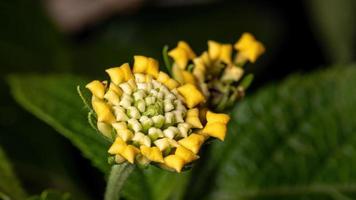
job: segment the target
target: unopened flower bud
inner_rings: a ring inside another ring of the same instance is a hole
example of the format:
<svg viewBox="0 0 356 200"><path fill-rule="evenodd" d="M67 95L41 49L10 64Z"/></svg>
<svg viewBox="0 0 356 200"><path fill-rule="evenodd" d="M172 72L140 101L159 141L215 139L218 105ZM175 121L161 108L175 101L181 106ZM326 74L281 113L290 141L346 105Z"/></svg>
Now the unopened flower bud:
<svg viewBox="0 0 356 200"><path fill-rule="evenodd" d="M141 122L143 132L147 133L148 129L153 126L153 120L150 118L146 116L142 116L140 119L140 124Z"/></svg>
<svg viewBox="0 0 356 200"><path fill-rule="evenodd" d="M127 110L127 114L129 118L133 118L138 119L141 117L139 110L135 107L134 106L130 106Z"/></svg>
<svg viewBox="0 0 356 200"><path fill-rule="evenodd" d="M157 116L153 116L152 119L154 123L154 127L159 128L161 128L165 123L165 117L162 115L155 115Z"/></svg>
<svg viewBox="0 0 356 200"><path fill-rule="evenodd" d="M128 122L128 127L135 132L138 132L142 130L142 126L141 125L138 121L138 120L133 118L131 119L130 119L126 122Z"/></svg>

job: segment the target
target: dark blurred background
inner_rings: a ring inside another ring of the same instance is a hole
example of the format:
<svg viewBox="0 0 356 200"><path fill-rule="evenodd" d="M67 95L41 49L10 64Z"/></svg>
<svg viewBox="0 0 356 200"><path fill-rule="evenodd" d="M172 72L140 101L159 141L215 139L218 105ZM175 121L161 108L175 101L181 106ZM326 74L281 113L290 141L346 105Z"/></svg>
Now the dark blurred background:
<svg viewBox="0 0 356 200"><path fill-rule="evenodd" d="M93 199L100 199L105 183L102 174L94 168L90 164L70 142L48 126L24 110L14 102L5 81L7 75L13 73L71 73L98 78L104 77L103 69L132 60L133 55L140 54L160 58L162 47L166 44L173 48L180 39L189 42L196 52L201 52L207 48L206 41L210 39L226 43L235 43L243 32L250 32L265 44L267 52L253 65L249 65L248 70L256 74L256 79L252 86L251 94L265 84L278 81L295 72L305 73L334 63L348 63L355 59L354 51L355 47L355 2L351 0L306 0L302 1L254 0L245 1L231 0L194 0L190 1L178 0L47 0L39 1L17 0L3 0L0 4L0 98L0 144L5 150L13 164L19 177L30 194L35 194L49 187L71 192L85 199L89 196ZM73 185L82 185L79 189Z"/></svg>

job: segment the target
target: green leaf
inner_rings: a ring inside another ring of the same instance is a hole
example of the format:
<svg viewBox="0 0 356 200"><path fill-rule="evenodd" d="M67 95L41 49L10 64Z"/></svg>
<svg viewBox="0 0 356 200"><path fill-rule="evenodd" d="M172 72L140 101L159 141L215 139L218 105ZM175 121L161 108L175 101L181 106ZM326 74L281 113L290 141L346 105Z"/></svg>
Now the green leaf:
<svg viewBox="0 0 356 200"><path fill-rule="evenodd" d="M70 200L72 199L70 194L68 193L62 193L57 191L51 190L46 190L42 192L41 195L35 196L28 198L28 200Z"/></svg>
<svg viewBox="0 0 356 200"><path fill-rule="evenodd" d="M214 143L207 165L210 179L216 181L210 185L212 192L208 195L212 199L354 199L356 195L356 137L355 133L356 127L356 94L354 88L356 84L356 65L345 68L333 68L308 75L294 75L277 85L270 85L244 101L234 110L229 129L230 131L224 143ZM200 187L208 188L206 184ZM195 184L203 184L199 182Z"/></svg>
<svg viewBox="0 0 356 200"><path fill-rule="evenodd" d="M84 156L91 160L95 166L105 173L109 173L109 166L107 160L109 144L100 134L90 127L87 118L87 112L76 90L76 85L83 85L89 81L82 78L71 75L14 75L7 78L15 99L26 109L53 127L67 138L82 151ZM127 199L165 199L174 197L178 198L182 195L185 188L186 181L190 175L187 172L180 174L165 171L150 165L147 169L136 168L126 182L122 192Z"/></svg>
<svg viewBox="0 0 356 200"><path fill-rule="evenodd" d="M25 198L26 194L25 192L20 185L20 183L15 175L13 171L10 163L6 157L1 147L0 148L0 199L7 199L20 200Z"/></svg>
<svg viewBox="0 0 356 200"><path fill-rule="evenodd" d="M306 0L305 3L308 9L311 20L313 26L311 26L314 30L316 39L319 40L320 43L328 61L335 63L348 63L356 58L355 55L355 47L356 43L355 39L356 33L356 23L353 22L356 17L356 13L354 12L356 8L356 2L353 0Z"/></svg>

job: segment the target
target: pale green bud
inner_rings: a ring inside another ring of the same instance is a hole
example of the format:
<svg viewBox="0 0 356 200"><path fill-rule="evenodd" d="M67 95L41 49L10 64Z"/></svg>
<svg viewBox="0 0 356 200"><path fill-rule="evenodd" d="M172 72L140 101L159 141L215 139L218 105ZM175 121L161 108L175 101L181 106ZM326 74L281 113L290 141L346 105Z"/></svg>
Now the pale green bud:
<svg viewBox="0 0 356 200"><path fill-rule="evenodd" d="M163 99L164 97L164 93L161 91L160 90L157 94L157 98L159 99Z"/></svg>
<svg viewBox="0 0 356 200"><path fill-rule="evenodd" d="M177 127L178 127L180 134L182 137L187 137L191 128L191 125L187 123L179 123Z"/></svg>
<svg viewBox="0 0 356 200"><path fill-rule="evenodd" d="M146 92L144 90L140 89L139 89L135 92L134 92L133 96L135 101L141 100L145 98L146 96Z"/></svg>
<svg viewBox="0 0 356 200"><path fill-rule="evenodd" d="M130 85L126 82L119 84L119 86L123 91L125 93L129 95L131 95L133 91L133 90Z"/></svg>
<svg viewBox="0 0 356 200"><path fill-rule="evenodd" d="M136 107L132 106L128 107L127 111L127 115L131 118L139 119L141 116L139 111Z"/></svg>
<svg viewBox="0 0 356 200"><path fill-rule="evenodd" d="M164 135L161 129L153 127L151 127L148 131L148 135L152 141L154 141L161 137L164 137Z"/></svg>
<svg viewBox="0 0 356 200"><path fill-rule="evenodd" d="M145 82L145 75L140 73L135 73L134 76L137 83L141 83Z"/></svg>
<svg viewBox="0 0 356 200"><path fill-rule="evenodd" d="M146 116L142 116L140 119L141 124L142 126L143 132L147 133L148 129L152 127L153 125L154 124L152 119Z"/></svg>
<svg viewBox="0 0 356 200"><path fill-rule="evenodd" d="M119 105L127 109L129 107L130 107L133 101L132 97L126 94L123 94L120 102Z"/></svg>
<svg viewBox="0 0 356 200"><path fill-rule="evenodd" d="M175 118L174 113L170 112L166 112L168 113L165 113L165 124L167 125L171 125L175 123Z"/></svg>
<svg viewBox="0 0 356 200"><path fill-rule="evenodd" d="M169 100L173 100L177 98L176 97L174 94L170 93L169 93L165 95L165 99Z"/></svg>
<svg viewBox="0 0 356 200"><path fill-rule="evenodd" d="M114 108L114 113L116 117L116 120L120 122L121 121L127 121L128 119L128 117L125 112L125 109L119 106L112 107Z"/></svg>
<svg viewBox="0 0 356 200"><path fill-rule="evenodd" d="M162 151L163 151L169 148L173 147L177 147L178 145L179 144L175 141L171 139L167 138L161 138L163 139L159 139L155 141L154 140L154 144Z"/></svg>
<svg viewBox="0 0 356 200"><path fill-rule="evenodd" d="M135 107L142 113L145 111L146 107L145 101L142 99L140 99L135 102Z"/></svg>
<svg viewBox="0 0 356 200"><path fill-rule="evenodd" d="M180 123L184 122L183 115L182 111L177 110L173 111L173 112L175 116L175 122Z"/></svg>
<svg viewBox="0 0 356 200"><path fill-rule="evenodd" d="M145 98L145 102L147 106L154 104L156 102L156 98L152 96L148 96Z"/></svg>
<svg viewBox="0 0 356 200"><path fill-rule="evenodd" d="M128 122L128 127L135 132L138 132L142 130L142 126L141 125L137 119L131 118L133 119L130 119L126 122Z"/></svg>
<svg viewBox="0 0 356 200"><path fill-rule="evenodd" d="M154 90L150 90L149 92L153 97L157 97L158 93L158 91L153 89Z"/></svg>
<svg viewBox="0 0 356 200"><path fill-rule="evenodd" d="M148 88L147 83L137 83L137 88L140 90L149 91Z"/></svg>
<svg viewBox="0 0 356 200"><path fill-rule="evenodd" d="M165 121L165 117L162 115L155 115L157 116L153 116L152 119L154 123L154 125L156 128L160 128L164 125Z"/></svg>
<svg viewBox="0 0 356 200"><path fill-rule="evenodd" d="M152 80L152 85L154 89L160 88L162 84L159 82L155 80Z"/></svg>
<svg viewBox="0 0 356 200"><path fill-rule="evenodd" d="M174 109L174 106L171 100L167 99L165 99L164 102L164 111L167 112L168 112Z"/></svg>
<svg viewBox="0 0 356 200"><path fill-rule="evenodd" d="M171 139L173 139L178 133L179 135L179 129L176 127L171 126L169 127L163 131L163 134L167 137Z"/></svg>
<svg viewBox="0 0 356 200"><path fill-rule="evenodd" d="M131 139L135 142L141 145L144 145L150 147L151 145L151 141L149 137L144 134L140 132L137 132L133 135L135 136Z"/></svg>

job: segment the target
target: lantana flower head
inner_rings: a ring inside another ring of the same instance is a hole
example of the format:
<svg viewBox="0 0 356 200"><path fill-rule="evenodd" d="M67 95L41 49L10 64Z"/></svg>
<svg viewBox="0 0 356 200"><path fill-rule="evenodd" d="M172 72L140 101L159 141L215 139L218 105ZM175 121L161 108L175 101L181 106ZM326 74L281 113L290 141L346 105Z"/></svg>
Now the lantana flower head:
<svg viewBox="0 0 356 200"><path fill-rule="evenodd" d="M219 111L225 110L230 106L234 104L236 100L244 96L244 93L250 84L253 78L252 74L245 76L244 65L248 62L254 63L260 55L264 53L265 49L262 43L256 40L252 34L248 33L244 33L238 41L234 45L228 44L222 44L212 40L208 41L208 50L203 52L198 58L187 42L180 41L176 47L168 52L168 55L173 59L172 72L173 77L181 84L189 83L191 84L195 84L204 95L207 100L206 102L206 106L212 109Z"/></svg>
<svg viewBox="0 0 356 200"><path fill-rule="evenodd" d="M108 151L115 163L121 163L126 162L144 164L154 164L163 168L181 172L183 168L199 158L199 149L210 136L224 141L229 115L211 112L201 108L207 99L193 82L181 83L172 78L167 74L159 70L159 64L155 59L143 56L135 56L133 67L126 63L118 67L106 69L111 81L101 81L95 80L85 85L92 93L91 105L96 114L97 128L103 135L111 140L112 144ZM190 60L196 56L186 43L179 43L181 50L171 53L171 55L185 54ZM178 66L186 65L187 60L180 60Z"/></svg>

